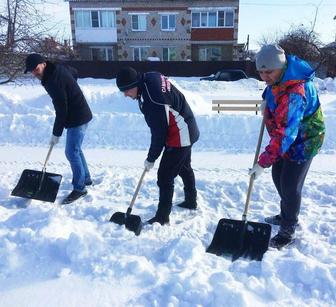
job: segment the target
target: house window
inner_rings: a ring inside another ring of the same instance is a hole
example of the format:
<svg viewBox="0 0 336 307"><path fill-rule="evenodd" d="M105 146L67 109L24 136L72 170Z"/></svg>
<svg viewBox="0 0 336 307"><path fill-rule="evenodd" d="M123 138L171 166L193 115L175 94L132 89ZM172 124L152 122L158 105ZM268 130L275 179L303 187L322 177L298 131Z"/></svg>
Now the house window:
<svg viewBox="0 0 336 307"><path fill-rule="evenodd" d="M132 30L135 31L146 31L146 15L142 14L138 15L133 14L135 15L131 15L132 21Z"/></svg>
<svg viewBox="0 0 336 307"><path fill-rule="evenodd" d="M163 48L163 61L175 61L176 59L176 48L172 47L168 48Z"/></svg>
<svg viewBox="0 0 336 307"><path fill-rule="evenodd" d="M226 11L225 18L225 27L233 27L234 23L234 13L231 9L231 11Z"/></svg>
<svg viewBox="0 0 336 307"><path fill-rule="evenodd" d="M208 17L208 27L216 27L217 25L217 13L215 12L209 12Z"/></svg>
<svg viewBox="0 0 336 307"><path fill-rule="evenodd" d="M207 19L208 15L207 12L201 12L200 15L201 13L201 17L200 21L201 19L201 25L199 26L203 27L207 27L208 26Z"/></svg>
<svg viewBox="0 0 336 307"><path fill-rule="evenodd" d="M224 25L225 16L225 12L223 11L219 11L218 14L218 25L219 27L223 27Z"/></svg>
<svg viewBox="0 0 336 307"><path fill-rule="evenodd" d="M113 11L99 11L100 15L100 27L109 28L114 28L115 26L115 15Z"/></svg>
<svg viewBox="0 0 336 307"><path fill-rule="evenodd" d="M92 47L91 50L91 59L95 61L112 61L113 59L113 52L112 48L106 47Z"/></svg>
<svg viewBox="0 0 336 307"><path fill-rule="evenodd" d="M91 24L90 11L75 11L75 24L77 28L84 28L91 27Z"/></svg>
<svg viewBox="0 0 336 307"><path fill-rule="evenodd" d="M75 22L76 28L115 28L115 12L113 11L100 11L94 10L96 11L84 10L76 10L75 13Z"/></svg>
<svg viewBox="0 0 336 307"><path fill-rule="evenodd" d="M192 27L200 27L200 14L198 13L192 13Z"/></svg>
<svg viewBox="0 0 336 307"><path fill-rule="evenodd" d="M167 14L169 15L162 15L161 18L161 30L166 31L175 31L176 25L176 16L172 14Z"/></svg>
<svg viewBox="0 0 336 307"><path fill-rule="evenodd" d="M202 12L193 12L192 15L192 27L195 28L204 28L225 27L233 27L234 25L234 14L233 10L229 9L227 10L216 11Z"/></svg>
<svg viewBox="0 0 336 307"><path fill-rule="evenodd" d="M205 47L199 49L199 60L202 61L217 61L221 60L221 51L220 47Z"/></svg>
<svg viewBox="0 0 336 307"><path fill-rule="evenodd" d="M148 47L134 47L133 50L133 60L136 61L143 61L147 60L148 54Z"/></svg>
<svg viewBox="0 0 336 307"><path fill-rule="evenodd" d="M91 11L91 15L92 27L95 28L99 27L99 18L98 11Z"/></svg>

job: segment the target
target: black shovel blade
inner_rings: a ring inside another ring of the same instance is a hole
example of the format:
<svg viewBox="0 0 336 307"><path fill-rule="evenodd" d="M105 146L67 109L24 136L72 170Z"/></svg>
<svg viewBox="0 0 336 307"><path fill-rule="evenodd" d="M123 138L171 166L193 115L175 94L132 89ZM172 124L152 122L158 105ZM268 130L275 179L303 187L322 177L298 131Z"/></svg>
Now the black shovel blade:
<svg viewBox="0 0 336 307"><path fill-rule="evenodd" d="M121 225L125 225L125 227L129 230L133 232L138 236L140 233L142 229L143 224L140 217L136 215L128 214L121 212L116 212L111 216L110 221L111 222Z"/></svg>
<svg viewBox="0 0 336 307"><path fill-rule="evenodd" d="M125 223L125 227L129 230L134 232L137 236L139 235L142 229L143 224L141 220L140 216L134 215L127 215Z"/></svg>
<svg viewBox="0 0 336 307"><path fill-rule="evenodd" d="M241 249L242 242L241 241L241 237L244 231L245 223L242 221L228 219L222 218L224 219L219 220L214 236L210 245L205 252L216 254L218 256L224 255L228 256L232 255L236 252Z"/></svg>
<svg viewBox="0 0 336 307"><path fill-rule="evenodd" d="M272 229L270 224L254 222L248 221L246 225L244 236L244 247L239 257L243 257L248 258L255 260L261 261L265 252L268 250L269 242L271 234Z"/></svg>
<svg viewBox="0 0 336 307"><path fill-rule="evenodd" d="M271 232L271 225L263 223L248 222L237 220L226 219L222 218L218 223L212 242L206 251L217 255L218 256L224 256L231 257L232 262L240 257L243 257L261 261L264 254L267 251Z"/></svg>
<svg viewBox="0 0 336 307"><path fill-rule="evenodd" d="M18 183L10 195L26 198L39 200L49 202L54 202L56 198L62 178L61 174L57 174L39 171L25 169L22 173Z"/></svg>
<svg viewBox="0 0 336 307"><path fill-rule="evenodd" d="M126 217L126 213L120 212L116 212L111 216L110 221L111 222L121 225L124 225L125 223Z"/></svg>

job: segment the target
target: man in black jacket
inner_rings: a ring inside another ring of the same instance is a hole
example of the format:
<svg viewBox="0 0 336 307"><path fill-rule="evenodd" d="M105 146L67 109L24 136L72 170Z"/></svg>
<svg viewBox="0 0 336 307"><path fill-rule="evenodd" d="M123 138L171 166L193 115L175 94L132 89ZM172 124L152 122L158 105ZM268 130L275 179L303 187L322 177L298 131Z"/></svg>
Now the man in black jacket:
<svg viewBox="0 0 336 307"><path fill-rule="evenodd" d="M87 194L86 185L91 185L92 183L87 164L81 148L88 122L92 119L92 113L80 88L76 80L75 71L68 68L63 65L51 63L38 54L34 53L29 55L26 59L26 66L25 73L30 72L41 81L42 86L44 87L51 98L54 106L56 115L53 127L53 131L50 143L51 146L57 144L65 127L67 130L65 153L71 167L73 175L72 183L73 185L73 191L63 200L62 204L67 204L72 202Z"/></svg>
<svg viewBox="0 0 336 307"><path fill-rule="evenodd" d="M160 191L158 208L155 216L147 222L151 224L157 222L163 225L169 223L169 216L171 211L174 188L174 178L178 175L182 178L184 186L185 197L185 201L178 206L190 209L196 209L197 205L196 198L195 178L193 170L191 166L191 151L192 145L199 139L199 131L193 113L184 96L178 89L171 84L167 78L158 72L151 72L142 74L138 73L131 67L125 67L118 72L116 82L119 89L123 92L125 96L138 100L140 109L151 132L151 142L147 157L144 163L145 168L148 172L154 165L155 161L160 155L164 147L164 150L158 171L158 179L157 183Z"/></svg>

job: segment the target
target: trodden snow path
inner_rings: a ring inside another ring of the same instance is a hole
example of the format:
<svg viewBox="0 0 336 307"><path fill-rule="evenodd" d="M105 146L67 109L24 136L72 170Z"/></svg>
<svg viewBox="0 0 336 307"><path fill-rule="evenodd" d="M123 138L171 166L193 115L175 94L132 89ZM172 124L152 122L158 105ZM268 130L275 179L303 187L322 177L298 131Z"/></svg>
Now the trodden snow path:
<svg viewBox="0 0 336 307"><path fill-rule="evenodd" d="M115 211L126 212L142 170L150 140L150 133L136 102L126 98L118 91L114 80L107 80L86 78L78 81L95 115L85 138L85 151L95 185L89 188L89 195L74 204L63 206L59 203L71 189L71 172L64 155L64 135L53 151L46 170L62 174L63 179L56 202L52 204L11 197L10 193L25 168L41 170L47 151L55 114L50 98L37 80L22 80L17 84L5 84L0 87L0 307L60 307L160 306L179 307L202 306L336 306L336 175L336 119L336 79L315 79L325 117L327 132L321 153L314 159L304 187L297 242L290 248L280 251L269 249L262 262L240 259L233 263L228 259L204 253L211 241L218 221L222 217L240 219L245 201L248 182L247 169L251 166L262 117L249 113L216 113L211 111L211 100L224 98L247 99L260 98L264 84L252 79L229 82L199 81L199 78L173 78L172 82L184 93L193 110L201 132L200 139L193 148L192 160L197 180L199 210L191 212L177 207L173 208L170 226L146 225L138 238L124 227L107 222ZM268 170L254 185L248 220L262 222L264 216L279 213L279 200ZM156 184L156 168L146 175L133 211L145 220L154 215L158 200L158 190ZM178 179L175 186L174 205L183 199L182 180ZM273 235L278 228L273 227Z"/></svg>
<svg viewBox="0 0 336 307"><path fill-rule="evenodd" d="M193 160L197 182L199 208L195 212L173 207L170 226L146 225L138 238L124 227L108 222L110 216L117 211L126 211L141 173L145 151L86 150L89 164L95 184L89 188L89 195L74 204L63 206L58 203L71 189L71 173L62 149L56 148L47 167L48 171L60 173L64 176L57 201L53 204L10 197L10 193L24 168L41 169L47 148L23 148L14 146L6 149L7 160L0 157L0 175L2 179L0 190L0 306L237 306L264 305L331 306L336 303L335 291L336 235L335 231L336 211L336 164L334 155L320 155L314 162L306 181L297 240L293 247L280 251L271 249L266 253L262 262L258 262L241 259L233 263L227 259L204 253L210 243L219 219L223 217L241 219L248 183L247 168L252 163L253 155L226 155L219 152L194 152ZM249 217L250 221L263 221L263 217L277 213L279 200L269 171L255 182ZM154 215L158 199L158 190L156 184L156 172L154 168L145 178L132 212L145 220ZM174 205L183 199L183 188L179 178L175 185ZM273 235L278 230L273 226Z"/></svg>

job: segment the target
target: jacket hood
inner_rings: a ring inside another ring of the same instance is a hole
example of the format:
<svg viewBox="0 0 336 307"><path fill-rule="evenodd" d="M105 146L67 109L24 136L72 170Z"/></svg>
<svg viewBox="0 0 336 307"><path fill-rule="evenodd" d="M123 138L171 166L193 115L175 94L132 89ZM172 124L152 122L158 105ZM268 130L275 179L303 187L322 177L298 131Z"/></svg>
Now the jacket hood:
<svg viewBox="0 0 336 307"><path fill-rule="evenodd" d="M315 72L307 62L298 58L298 57L289 55L288 57L287 55L287 68L281 82L285 82L291 80L298 80L311 81L315 76Z"/></svg>

